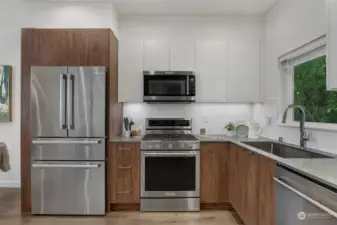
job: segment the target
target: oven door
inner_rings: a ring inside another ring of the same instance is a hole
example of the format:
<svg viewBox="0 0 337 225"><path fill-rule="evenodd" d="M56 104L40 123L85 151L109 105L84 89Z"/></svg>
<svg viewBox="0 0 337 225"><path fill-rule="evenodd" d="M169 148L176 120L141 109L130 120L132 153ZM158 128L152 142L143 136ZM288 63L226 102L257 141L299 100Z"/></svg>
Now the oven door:
<svg viewBox="0 0 337 225"><path fill-rule="evenodd" d="M158 152L150 151L141 151L141 197L145 198L147 197L151 198L156 197L165 198L196 197L200 196L200 151L156 151Z"/></svg>
<svg viewBox="0 0 337 225"><path fill-rule="evenodd" d="M150 102L153 101L193 101L195 96L190 95L190 87L189 76L181 75L144 75L144 101Z"/></svg>

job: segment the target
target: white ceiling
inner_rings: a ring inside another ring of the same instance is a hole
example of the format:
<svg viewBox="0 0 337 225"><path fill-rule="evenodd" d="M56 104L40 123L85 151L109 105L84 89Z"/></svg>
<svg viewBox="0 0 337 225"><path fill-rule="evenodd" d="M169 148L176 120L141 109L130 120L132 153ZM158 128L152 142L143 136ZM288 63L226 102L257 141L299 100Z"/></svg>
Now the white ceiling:
<svg viewBox="0 0 337 225"><path fill-rule="evenodd" d="M263 14L269 10L278 0L112 0L116 8L121 15L259 15Z"/></svg>
<svg viewBox="0 0 337 225"><path fill-rule="evenodd" d="M73 2L112 2L121 15L261 15L267 12L278 0L26 0L29 1L37 1L66 2L64 1Z"/></svg>

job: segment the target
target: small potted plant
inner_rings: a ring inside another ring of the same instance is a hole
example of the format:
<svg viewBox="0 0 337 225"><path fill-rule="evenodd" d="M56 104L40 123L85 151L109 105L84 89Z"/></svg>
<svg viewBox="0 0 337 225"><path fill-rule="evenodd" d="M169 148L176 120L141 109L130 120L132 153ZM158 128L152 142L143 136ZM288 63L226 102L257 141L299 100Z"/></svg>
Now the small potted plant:
<svg viewBox="0 0 337 225"><path fill-rule="evenodd" d="M235 127L233 123L231 122L229 123L225 126L226 134L229 136L234 136L235 134L234 130L235 132Z"/></svg>
<svg viewBox="0 0 337 225"><path fill-rule="evenodd" d="M124 136L125 138L129 138L130 136L131 129L133 124L134 126L134 121L133 123L132 118L124 117L124 130L125 128L124 132Z"/></svg>

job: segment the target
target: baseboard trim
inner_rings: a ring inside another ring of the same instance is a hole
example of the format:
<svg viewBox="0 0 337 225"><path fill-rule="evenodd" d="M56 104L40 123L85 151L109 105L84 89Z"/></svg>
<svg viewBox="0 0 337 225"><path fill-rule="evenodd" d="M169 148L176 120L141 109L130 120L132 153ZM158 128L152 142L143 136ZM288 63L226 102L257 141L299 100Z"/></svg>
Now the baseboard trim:
<svg viewBox="0 0 337 225"><path fill-rule="evenodd" d="M110 212L117 211L139 211L140 209L140 204L138 203L134 203L136 204L129 203L131 204L110 204Z"/></svg>
<svg viewBox="0 0 337 225"><path fill-rule="evenodd" d="M0 188L20 188L21 186L20 182L18 181L0 181Z"/></svg>
<svg viewBox="0 0 337 225"><path fill-rule="evenodd" d="M244 225L243 221L242 220L238 214L234 211L232 212L231 212L233 217L238 225Z"/></svg>
<svg viewBox="0 0 337 225"><path fill-rule="evenodd" d="M200 205L200 209L203 210L225 210L232 211L233 209L231 205L232 204L225 202L227 203L201 203Z"/></svg>

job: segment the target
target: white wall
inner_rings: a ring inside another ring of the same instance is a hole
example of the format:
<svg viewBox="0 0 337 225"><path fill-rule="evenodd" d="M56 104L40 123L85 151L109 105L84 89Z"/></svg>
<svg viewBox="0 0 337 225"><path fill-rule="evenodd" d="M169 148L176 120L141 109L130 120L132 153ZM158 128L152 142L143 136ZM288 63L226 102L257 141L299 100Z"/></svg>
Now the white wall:
<svg viewBox="0 0 337 225"><path fill-rule="evenodd" d="M112 4L107 2L87 3L55 2L30 2L23 0L0 1L0 64L13 66L13 122L0 124L0 140L5 142L8 146L10 153L12 168L11 172L5 173L0 172L0 186L20 186L20 75L20 58L21 28L26 27L35 28L111 28L118 37L118 16Z"/></svg>
<svg viewBox="0 0 337 225"><path fill-rule="evenodd" d="M224 129L225 125L229 122L233 122L238 123L250 120L253 118L253 108L251 104L227 104L207 103L185 104L157 104L135 103L124 103L124 115L132 118L135 123L134 128L141 128L142 132L144 132L145 126L145 119L153 117L156 118L161 117L165 118L169 117L192 118L193 122L193 132L198 134L201 128L206 128L208 134L218 135L226 133Z"/></svg>
<svg viewBox="0 0 337 225"><path fill-rule="evenodd" d="M264 134L269 137L276 139L280 136L284 137L285 141L297 144L299 143L299 128L278 127L278 117L282 114L284 109L278 109L279 104L278 101L280 93L280 72L278 68L278 58L282 55L326 33L326 1L322 0L280 0L280 2L274 6L274 8L268 12L265 18L265 61L265 70L264 77L265 97L266 103L264 106L264 115L267 117L272 117L272 124L264 128ZM315 130L309 130L312 134L312 138L308 143L308 147L317 148L330 152L337 153L336 142L337 132L331 132Z"/></svg>

